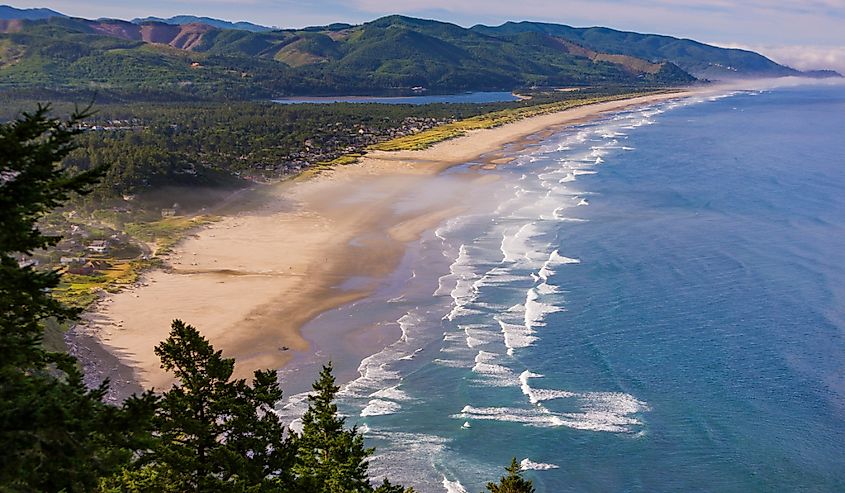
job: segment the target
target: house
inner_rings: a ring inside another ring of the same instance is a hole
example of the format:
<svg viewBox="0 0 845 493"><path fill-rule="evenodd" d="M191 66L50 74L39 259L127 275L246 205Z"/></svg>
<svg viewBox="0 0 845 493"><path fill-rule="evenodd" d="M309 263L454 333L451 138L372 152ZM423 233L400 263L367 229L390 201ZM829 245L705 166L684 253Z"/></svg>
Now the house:
<svg viewBox="0 0 845 493"><path fill-rule="evenodd" d="M105 240L95 240L88 244L87 249L93 252L98 253L106 253L108 249L108 242Z"/></svg>
<svg viewBox="0 0 845 493"><path fill-rule="evenodd" d="M39 265L39 261L35 259L27 258L23 258L18 260L18 265L20 268L35 267Z"/></svg>
<svg viewBox="0 0 845 493"><path fill-rule="evenodd" d="M92 275L95 271L95 269L91 262L84 263L74 263L68 266L66 270L67 273L77 275Z"/></svg>
<svg viewBox="0 0 845 493"><path fill-rule="evenodd" d="M61 257L60 260L60 264L63 265L68 265L76 263L82 263L86 262L87 259L83 257Z"/></svg>

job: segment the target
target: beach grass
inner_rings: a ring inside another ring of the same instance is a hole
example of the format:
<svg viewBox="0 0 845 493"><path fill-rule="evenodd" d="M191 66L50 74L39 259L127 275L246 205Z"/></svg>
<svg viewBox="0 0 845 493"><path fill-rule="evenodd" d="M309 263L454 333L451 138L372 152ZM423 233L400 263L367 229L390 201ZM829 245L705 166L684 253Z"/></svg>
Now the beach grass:
<svg viewBox="0 0 845 493"><path fill-rule="evenodd" d="M114 293L137 282L142 272L146 270L160 265L160 259L140 259L125 261L118 261L105 258L101 260L109 263L109 267L98 271L90 275L84 275L65 273L62 277L60 285L53 292L54 297L63 303L73 307L86 308L98 299L103 292Z"/></svg>
<svg viewBox="0 0 845 493"><path fill-rule="evenodd" d="M207 215L188 217L168 217L155 221L126 223L123 230L131 236L146 243L154 245L156 255L168 253L185 235L189 230L220 220L216 217Z"/></svg>
<svg viewBox="0 0 845 493"><path fill-rule="evenodd" d="M518 121L527 118L554 113L581 106L625 99L659 93L663 91L629 93L569 100L504 110L477 116L442 125L410 135L396 138L370 146L369 150L390 152L399 151L412 151L426 149L437 143L462 136L471 131L493 128Z"/></svg>
<svg viewBox="0 0 845 493"><path fill-rule="evenodd" d="M115 293L138 282L140 276L145 270L159 266L163 263L156 255L166 254L193 229L217 221L217 217L206 215L191 217L169 217L154 221L125 223L123 231L137 240L154 245L154 252L152 258L120 259L106 255L91 257L92 261L102 261L107 267L98 269L89 275L63 273L59 287L53 290L54 297L66 305L85 309L100 298L103 293Z"/></svg>
<svg viewBox="0 0 845 493"><path fill-rule="evenodd" d="M319 162L305 169L294 178L298 181L304 181L337 167L356 163L370 151L383 151L388 152L424 150L438 143L463 136L472 131L494 128L528 118L559 112L582 106L669 92L663 89L654 91L627 93L603 96L588 97L502 110L443 124L436 127L371 145L362 153L350 153L342 155L332 160Z"/></svg>

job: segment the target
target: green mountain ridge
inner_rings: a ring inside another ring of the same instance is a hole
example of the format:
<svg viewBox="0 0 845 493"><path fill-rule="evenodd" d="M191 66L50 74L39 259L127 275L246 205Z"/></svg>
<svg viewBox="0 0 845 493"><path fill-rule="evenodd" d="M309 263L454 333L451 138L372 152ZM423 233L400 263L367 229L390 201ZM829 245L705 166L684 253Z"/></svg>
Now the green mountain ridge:
<svg viewBox="0 0 845 493"><path fill-rule="evenodd" d="M722 48L687 39L682 39L669 36L621 31L603 27L576 28L564 25L533 22L509 22L496 27L478 25L470 28L474 31L492 35L503 35L530 32L536 32L564 38L597 51L631 56L649 60L668 60L698 78L719 79L746 77L773 77L802 75L800 71L779 64L757 53L745 50Z"/></svg>
<svg viewBox="0 0 845 493"><path fill-rule="evenodd" d="M52 17L67 17L66 15L47 8L34 8L20 9L7 5L0 5L0 19L10 20L11 19L24 19L31 20L44 19Z"/></svg>
<svg viewBox="0 0 845 493"><path fill-rule="evenodd" d="M189 15L179 15L167 18L163 18L151 16L144 18L134 18L131 22L137 24L141 24L149 22L158 22L167 24L178 25L200 23L222 29L230 29L243 30L255 32L262 32L271 31L277 28L264 26L245 21L233 22L208 17Z"/></svg>
<svg viewBox="0 0 845 493"><path fill-rule="evenodd" d="M524 22L465 28L450 23L393 15L355 26L340 24L296 30L256 31L217 28L203 23L170 24L156 21L135 22L54 17L43 20L0 20L0 91L96 91L149 98L258 99L291 95L406 94L416 87L439 93L475 90L511 90L535 86L556 87L609 85L650 87L690 84L701 78L780 76L801 74L753 52L725 49L673 37L621 32L605 28L574 28L562 25Z"/></svg>

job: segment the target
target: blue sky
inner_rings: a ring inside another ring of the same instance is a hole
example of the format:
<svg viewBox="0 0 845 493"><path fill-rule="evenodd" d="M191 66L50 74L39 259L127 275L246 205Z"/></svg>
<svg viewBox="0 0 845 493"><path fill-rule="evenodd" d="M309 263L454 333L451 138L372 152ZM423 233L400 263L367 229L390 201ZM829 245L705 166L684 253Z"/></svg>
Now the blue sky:
<svg viewBox="0 0 845 493"><path fill-rule="evenodd" d="M497 24L510 20L537 20L580 26L602 25L619 29L675 35L717 44L755 48L794 65L804 63L833 65L845 69L845 0L500 0L242 0L238 1L224 0L11 0L14 7L47 7L71 15L90 18L109 17L128 19L153 15L164 17L180 14L202 15L230 20L243 20L282 27L299 27L337 22L359 23L392 13L398 13L453 22L467 27L477 23Z"/></svg>

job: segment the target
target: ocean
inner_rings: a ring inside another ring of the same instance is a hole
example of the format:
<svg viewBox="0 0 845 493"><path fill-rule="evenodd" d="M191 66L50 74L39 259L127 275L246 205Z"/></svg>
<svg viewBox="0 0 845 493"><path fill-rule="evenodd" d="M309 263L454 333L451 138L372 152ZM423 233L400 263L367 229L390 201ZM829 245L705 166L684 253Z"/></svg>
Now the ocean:
<svg viewBox="0 0 845 493"><path fill-rule="evenodd" d="M539 492L674 491L845 491L845 137L845 85L806 85L693 97L624 111L555 133L526 148L513 148L515 162L486 172L499 178L484 191L490 199L439 227L410 247L399 269L371 298L323 316L323 323L377 323L395 332L399 340L364 360L340 393L340 409L377 449L370 471L426 492L478 492L516 456ZM302 394L291 396L282 412L292 415L302 411Z"/></svg>

